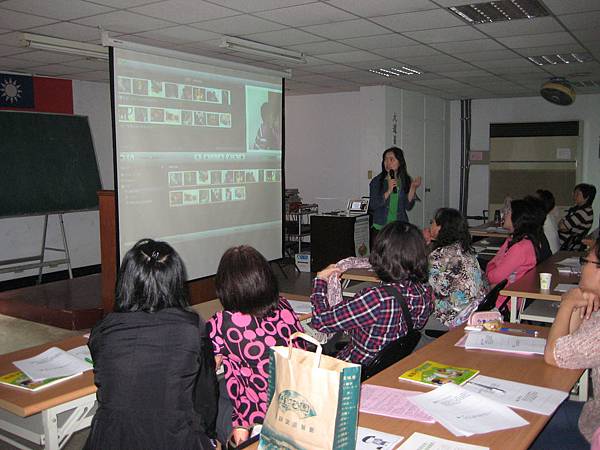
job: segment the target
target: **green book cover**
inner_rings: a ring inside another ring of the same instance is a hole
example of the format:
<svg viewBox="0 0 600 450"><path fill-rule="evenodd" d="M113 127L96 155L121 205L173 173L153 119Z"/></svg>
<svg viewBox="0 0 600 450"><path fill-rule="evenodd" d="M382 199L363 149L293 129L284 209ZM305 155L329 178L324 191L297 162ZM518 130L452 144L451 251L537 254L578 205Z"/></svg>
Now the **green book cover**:
<svg viewBox="0 0 600 450"><path fill-rule="evenodd" d="M420 365L407 371L399 376L399 380L408 381L431 386L438 386L449 383L454 383L458 385L462 385L477 375L479 371L474 369L458 367L439 363L432 361L426 361Z"/></svg>
<svg viewBox="0 0 600 450"><path fill-rule="evenodd" d="M30 391L36 391L74 377L81 374L76 374L71 376L65 377L50 378L35 382L30 379L27 375L20 371L15 371L2 376L0 376L0 383L5 385Z"/></svg>

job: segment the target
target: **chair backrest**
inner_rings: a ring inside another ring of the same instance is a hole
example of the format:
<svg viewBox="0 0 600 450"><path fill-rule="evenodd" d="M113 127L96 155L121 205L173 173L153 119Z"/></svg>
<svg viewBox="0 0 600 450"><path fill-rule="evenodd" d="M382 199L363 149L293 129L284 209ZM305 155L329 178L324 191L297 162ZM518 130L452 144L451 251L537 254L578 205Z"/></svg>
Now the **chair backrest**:
<svg viewBox="0 0 600 450"><path fill-rule="evenodd" d="M371 377L400 360L412 353L420 339L421 335L419 331L413 329L409 334L400 338L397 340L390 343L383 348L370 363L362 367L361 376L361 382Z"/></svg>
<svg viewBox="0 0 600 450"><path fill-rule="evenodd" d="M489 311L495 307L497 299L501 290L505 287L508 281L509 280L505 279L499 282L495 287L490 290L484 299L479 305L476 311Z"/></svg>
<svg viewBox="0 0 600 450"><path fill-rule="evenodd" d="M560 250L569 251L578 251L585 250L585 245L581 244L583 239L589 233L590 227L583 232L579 234L571 234L563 244L561 245Z"/></svg>

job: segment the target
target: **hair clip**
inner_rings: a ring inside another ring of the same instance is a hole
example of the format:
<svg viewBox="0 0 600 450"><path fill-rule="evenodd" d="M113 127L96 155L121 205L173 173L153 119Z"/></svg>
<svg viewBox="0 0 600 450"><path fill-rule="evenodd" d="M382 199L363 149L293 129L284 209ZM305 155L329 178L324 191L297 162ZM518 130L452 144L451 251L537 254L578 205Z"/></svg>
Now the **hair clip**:
<svg viewBox="0 0 600 450"><path fill-rule="evenodd" d="M151 257L154 261L158 261L158 259L160 255L159 251L155 250L154 252L153 250Z"/></svg>

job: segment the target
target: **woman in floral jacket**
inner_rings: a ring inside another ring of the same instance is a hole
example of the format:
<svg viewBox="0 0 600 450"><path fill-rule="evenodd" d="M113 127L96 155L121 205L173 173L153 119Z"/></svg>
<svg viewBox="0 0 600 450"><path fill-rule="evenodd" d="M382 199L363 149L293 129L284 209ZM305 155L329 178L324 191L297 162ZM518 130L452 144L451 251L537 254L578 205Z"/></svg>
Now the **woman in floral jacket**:
<svg viewBox="0 0 600 450"><path fill-rule="evenodd" d="M433 249L429 256L429 282L435 293L435 308L432 316L445 326L451 328L459 325L467 319L465 312L476 308L488 291L488 284L484 274L481 269L471 244L471 238L468 228L468 224L459 211L451 208L441 208L436 213L430 228Z"/></svg>

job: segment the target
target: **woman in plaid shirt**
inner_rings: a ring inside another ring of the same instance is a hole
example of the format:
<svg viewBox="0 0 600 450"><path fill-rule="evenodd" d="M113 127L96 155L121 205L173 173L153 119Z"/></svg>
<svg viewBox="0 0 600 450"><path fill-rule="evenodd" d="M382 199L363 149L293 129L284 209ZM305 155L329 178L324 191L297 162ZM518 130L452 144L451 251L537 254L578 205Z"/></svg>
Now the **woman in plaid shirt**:
<svg viewBox="0 0 600 450"><path fill-rule="evenodd" d="M415 329L422 329L433 309L433 293L428 281L428 264L424 238L418 228L406 222L394 222L385 226L380 232L374 244L369 260L381 282L379 286L367 288L359 292L351 299L346 299L332 307L327 303L327 280L332 273L341 274L339 269L333 264L318 273L315 279L311 300L314 309L310 327L325 333L344 331L348 333L351 341L336 357L358 364L367 365L388 344L407 334L408 326L402 311L401 301L406 302ZM386 291L386 287L397 294L392 296Z"/></svg>

